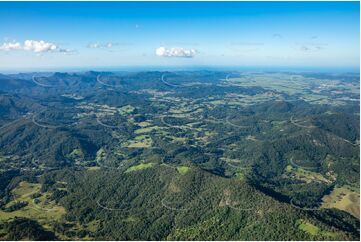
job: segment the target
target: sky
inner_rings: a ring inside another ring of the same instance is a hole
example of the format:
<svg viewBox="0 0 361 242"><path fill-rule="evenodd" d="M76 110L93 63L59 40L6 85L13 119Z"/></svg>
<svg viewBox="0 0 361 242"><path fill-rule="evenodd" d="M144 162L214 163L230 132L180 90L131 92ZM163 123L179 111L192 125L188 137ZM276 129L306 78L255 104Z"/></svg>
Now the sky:
<svg viewBox="0 0 361 242"><path fill-rule="evenodd" d="M72 68L114 68L144 66L232 66L249 67L253 66L276 67L290 67L339 68L358 67L360 59L360 9L359 2L0 2L0 70L28 70Z"/></svg>

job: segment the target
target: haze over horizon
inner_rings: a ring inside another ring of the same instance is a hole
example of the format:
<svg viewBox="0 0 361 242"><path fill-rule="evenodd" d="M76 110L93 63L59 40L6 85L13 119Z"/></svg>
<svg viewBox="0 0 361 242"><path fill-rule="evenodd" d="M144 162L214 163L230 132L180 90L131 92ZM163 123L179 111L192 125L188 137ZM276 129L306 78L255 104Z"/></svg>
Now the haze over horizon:
<svg viewBox="0 0 361 242"><path fill-rule="evenodd" d="M360 38L359 21L359 2L235 2L224 4L220 2L89 2L11 2L0 2L0 71L13 70L45 70L109 68L122 69L130 66L143 67L169 67L190 68L199 66L218 67L237 66L267 68L277 67L299 69L304 67L349 69L357 70L359 65Z"/></svg>

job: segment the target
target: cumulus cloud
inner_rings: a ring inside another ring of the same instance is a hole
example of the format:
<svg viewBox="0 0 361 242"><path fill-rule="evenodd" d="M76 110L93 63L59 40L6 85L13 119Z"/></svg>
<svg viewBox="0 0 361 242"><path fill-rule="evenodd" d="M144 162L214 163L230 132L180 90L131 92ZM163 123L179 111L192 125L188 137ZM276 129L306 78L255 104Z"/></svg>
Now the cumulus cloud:
<svg viewBox="0 0 361 242"><path fill-rule="evenodd" d="M155 50L156 55L162 57L179 57L190 58L194 57L197 53L197 50L193 49L177 48L179 47L172 48L160 47Z"/></svg>
<svg viewBox="0 0 361 242"><path fill-rule="evenodd" d="M20 43L18 42L9 42L5 43L4 42L1 46L0 44L0 50L8 51L13 50L18 50L22 49L22 47Z"/></svg>
<svg viewBox="0 0 361 242"><path fill-rule="evenodd" d="M42 41L44 40L39 41L33 40L26 40L24 43L24 47L23 45L24 50L32 51L36 53L41 53L50 51L54 51L58 48L57 47L55 44L48 42Z"/></svg>
<svg viewBox="0 0 361 242"><path fill-rule="evenodd" d="M41 40L40 41L32 40L25 40L23 44L22 44L18 42L7 42L0 45L0 50L10 51L13 50L22 50L29 51L37 53L42 53L52 51L56 51L58 48L55 44Z"/></svg>
<svg viewBox="0 0 361 242"><path fill-rule="evenodd" d="M89 43L87 46L87 47L92 49L111 48L119 44L110 42L106 43L101 43L95 42L97 43Z"/></svg>

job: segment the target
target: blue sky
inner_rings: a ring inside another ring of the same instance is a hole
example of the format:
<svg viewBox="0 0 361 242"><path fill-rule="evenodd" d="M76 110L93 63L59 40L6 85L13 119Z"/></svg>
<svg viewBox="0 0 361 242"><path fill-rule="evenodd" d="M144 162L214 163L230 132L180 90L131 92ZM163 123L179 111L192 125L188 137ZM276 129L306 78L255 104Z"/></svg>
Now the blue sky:
<svg viewBox="0 0 361 242"><path fill-rule="evenodd" d="M360 39L359 2L104 2L11 2L0 2L0 70L20 69L79 68L141 66L255 66L278 67L352 67L359 66Z"/></svg>

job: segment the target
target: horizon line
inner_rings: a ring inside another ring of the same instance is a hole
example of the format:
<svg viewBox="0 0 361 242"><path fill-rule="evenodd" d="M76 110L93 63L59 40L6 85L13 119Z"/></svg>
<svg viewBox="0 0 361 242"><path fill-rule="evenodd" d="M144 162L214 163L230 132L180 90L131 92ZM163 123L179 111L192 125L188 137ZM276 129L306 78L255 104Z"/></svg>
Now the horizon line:
<svg viewBox="0 0 361 242"><path fill-rule="evenodd" d="M217 71L267 71L290 72L295 72L334 73L360 73L360 66L251 66L229 65L173 65L169 66L145 65L129 65L127 66L95 66L73 67L49 67L27 68L13 68L0 69L0 73L9 74L27 73L38 72L81 72L96 71L98 72L107 71L113 72L120 71L192 71L210 70Z"/></svg>

